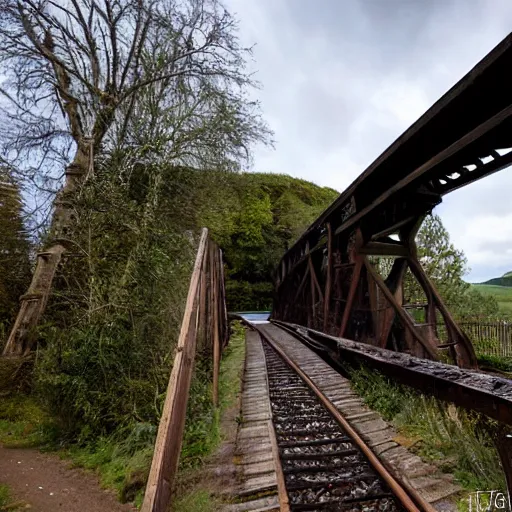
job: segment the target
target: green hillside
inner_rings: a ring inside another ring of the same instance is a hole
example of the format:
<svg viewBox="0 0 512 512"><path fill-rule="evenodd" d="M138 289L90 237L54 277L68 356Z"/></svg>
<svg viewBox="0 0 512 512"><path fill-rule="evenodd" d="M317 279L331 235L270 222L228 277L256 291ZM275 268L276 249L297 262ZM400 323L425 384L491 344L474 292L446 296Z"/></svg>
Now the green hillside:
<svg viewBox="0 0 512 512"><path fill-rule="evenodd" d="M482 285L494 285L506 287L512 287L512 271L510 271L501 276L502 277L493 278L483 283L479 283Z"/></svg>
<svg viewBox="0 0 512 512"><path fill-rule="evenodd" d="M310 224L338 195L337 191L286 175L270 173L209 173L208 176L198 174L202 179L194 188L194 200L198 218L197 223L208 227L214 238L223 248L226 265L226 287L228 310L265 310L271 308L273 292L273 272L281 257Z"/></svg>
<svg viewBox="0 0 512 512"><path fill-rule="evenodd" d="M494 296L498 302L502 312L511 315L512 313L512 271L505 273L502 277L493 278L483 283L475 284L473 286L484 295L490 296Z"/></svg>

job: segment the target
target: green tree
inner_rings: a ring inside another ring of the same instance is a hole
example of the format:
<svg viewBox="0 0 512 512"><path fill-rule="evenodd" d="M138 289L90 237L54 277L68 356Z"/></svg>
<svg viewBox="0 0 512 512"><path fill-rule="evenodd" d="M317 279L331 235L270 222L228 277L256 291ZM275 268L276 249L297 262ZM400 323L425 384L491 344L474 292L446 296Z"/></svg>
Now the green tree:
<svg viewBox="0 0 512 512"><path fill-rule="evenodd" d="M30 245L26 230L23 223L23 208L19 188L6 167L0 167L0 325L10 326L18 306L18 299L30 280Z"/></svg>
<svg viewBox="0 0 512 512"><path fill-rule="evenodd" d="M225 253L227 283L226 287L228 308L232 310L259 310L271 308L273 296L273 273L281 257L309 225L339 194L334 190L317 186L306 181L274 173L213 173L198 185L197 196L198 224L203 224L210 228L215 239L219 241Z"/></svg>
<svg viewBox="0 0 512 512"><path fill-rule="evenodd" d="M457 249L451 242L449 234L438 215L433 214L426 217L417 235L416 240L420 262L450 310L459 320L491 319L497 317L499 309L496 300L492 297L485 297L463 279L468 272L467 260L462 250ZM408 273L406 277L404 292L406 301L411 303L424 301L424 295L417 281Z"/></svg>
<svg viewBox="0 0 512 512"><path fill-rule="evenodd" d="M259 115L258 105L248 99L248 91L255 85L245 67L251 50L240 45L234 18L215 0L119 0L56 2L37 0L0 0L0 70L2 74L0 144L11 165L30 183L41 185L54 201L51 211L52 220L44 257L38 257L29 292L21 302L18 320L5 348L5 354L20 354L33 349L35 328L45 310L55 272L65 252L77 250L77 241L69 237L76 227L76 203L86 183L95 180L108 165L113 182L132 179L132 174L141 171L143 176L135 181L145 186L146 200L142 214L146 223L154 215L163 183L172 179L163 172L177 165L206 169L226 168L237 169L250 154L250 145L256 141L266 141L269 134Z"/></svg>

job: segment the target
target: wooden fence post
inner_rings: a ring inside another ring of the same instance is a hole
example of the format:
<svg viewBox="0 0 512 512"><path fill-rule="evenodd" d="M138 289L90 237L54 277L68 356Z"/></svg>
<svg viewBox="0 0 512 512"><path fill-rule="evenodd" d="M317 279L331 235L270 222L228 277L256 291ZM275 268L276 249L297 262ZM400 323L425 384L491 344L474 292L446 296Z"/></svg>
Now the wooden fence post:
<svg viewBox="0 0 512 512"><path fill-rule="evenodd" d="M212 299L213 313L213 402L216 407L218 406L218 393L219 381L220 359L219 319L219 305L218 301L219 297L219 271L218 264L219 248L211 246L210 252L211 250L212 271L211 275L213 295Z"/></svg>

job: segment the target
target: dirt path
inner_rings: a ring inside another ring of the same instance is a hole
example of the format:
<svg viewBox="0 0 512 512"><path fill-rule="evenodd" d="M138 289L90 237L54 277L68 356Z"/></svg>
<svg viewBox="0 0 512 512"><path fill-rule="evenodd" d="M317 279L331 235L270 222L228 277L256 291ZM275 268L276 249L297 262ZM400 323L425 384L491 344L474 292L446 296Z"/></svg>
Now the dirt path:
<svg viewBox="0 0 512 512"><path fill-rule="evenodd" d="M27 504L26 509L37 512L127 512L136 510L131 506L120 504L113 493L102 489L97 478L93 475L82 470L70 467L69 462L64 461L52 454L45 454L33 449L8 449L0 445L0 482L9 486L15 499Z"/></svg>

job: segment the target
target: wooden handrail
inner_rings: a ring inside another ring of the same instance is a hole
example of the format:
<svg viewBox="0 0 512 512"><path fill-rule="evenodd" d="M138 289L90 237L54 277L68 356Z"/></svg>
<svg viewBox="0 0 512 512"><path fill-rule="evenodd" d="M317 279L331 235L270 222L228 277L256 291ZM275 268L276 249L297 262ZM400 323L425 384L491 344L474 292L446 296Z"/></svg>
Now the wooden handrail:
<svg viewBox="0 0 512 512"><path fill-rule="evenodd" d="M174 481L177 473L185 425L187 404L195 359L198 333L202 331L206 343L211 345L213 356L213 373L214 377L212 402L215 407L218 401L218 380L221 354L228 334L227 317L223 314L225 310L222 268L222 254L219 248L209 237L207 228L203 228L192 274L182 323L172 370L170 377L165 401L159 426L152 463L141 512L168 512L171 503Z"/></svg>

